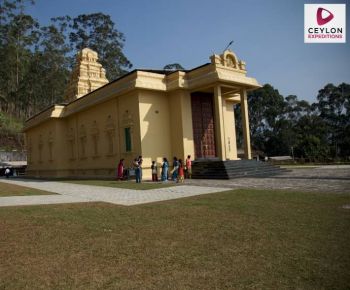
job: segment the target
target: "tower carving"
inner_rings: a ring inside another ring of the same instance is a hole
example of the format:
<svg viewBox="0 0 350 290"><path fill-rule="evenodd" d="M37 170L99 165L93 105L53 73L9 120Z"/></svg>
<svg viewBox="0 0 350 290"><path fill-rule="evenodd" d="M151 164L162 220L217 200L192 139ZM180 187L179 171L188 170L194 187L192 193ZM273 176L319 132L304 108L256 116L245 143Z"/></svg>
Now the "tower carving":
<svg viewBox="0 0 350 290"><path fill-rule="evenodd" d="M76 63L71 75L65 94L65 101L69 102L79 98L101 87L109 82L105 74L105 70L102 66L98 61L98 53L88 48L84 48L83 50L78 53L76 59Z"/></svg>

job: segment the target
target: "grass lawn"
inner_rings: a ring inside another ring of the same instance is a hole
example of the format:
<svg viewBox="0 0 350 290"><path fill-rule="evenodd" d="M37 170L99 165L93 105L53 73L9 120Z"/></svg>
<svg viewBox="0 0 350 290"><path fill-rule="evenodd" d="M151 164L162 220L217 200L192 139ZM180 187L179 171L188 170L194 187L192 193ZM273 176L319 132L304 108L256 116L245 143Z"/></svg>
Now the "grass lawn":
<svg viewBox="0 0 350 290"><path fill-rule="evenodd" d="M20 186L6 183L4 183L0 181L0 197L9 196L16 196L35 195L52 195L56 193L48 192L36 189L25 187Z"/></svg>
<svg viewBox="0 0 350 290"><path fill-rule="evenodd" d="M276 191L239 190L137 206L126 207L100 203L0 208L0 289L291 289L350 289L350 211L341 207L350 203L350 195L304 193Z"/></svg>
<svg viewBox="0 0 350 290"><path fill-rule="evenodd" d="M148 182L137 183L134 181L128 181L106 180L66 180L62 182L65 182L78 184L89 185L103 186L112 187L129 189L144 190L155 189L159 188L163 188L167 187L176 186L177 184L171 181L167 182L168 183L154 182Z"/></svg>

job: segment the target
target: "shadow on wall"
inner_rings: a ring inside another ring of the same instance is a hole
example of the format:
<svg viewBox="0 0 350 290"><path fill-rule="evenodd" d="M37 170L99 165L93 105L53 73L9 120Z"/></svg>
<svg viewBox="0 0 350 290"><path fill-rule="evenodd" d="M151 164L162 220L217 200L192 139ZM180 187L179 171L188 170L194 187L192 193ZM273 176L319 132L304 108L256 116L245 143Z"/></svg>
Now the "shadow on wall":
<svg viewBox="0 0 350 290"><path fill-rule="evenodd" d="M163 157L171 158L171 138L170 115L168 101L166 95L159 96L158 92L154 96L143 96L140 102L140 110L142 154L144 158L144 166L147 167L151 166L151 161L155 160L159 168Z"/></svg>
<svg viewBox="0 0 350 290"><path fill-rule="evenodd" d="M175 155L176 156L183 159L188 152L183 152L184 141L188 143L193 142L192 130L183 130L182 125L183 124L181 108L181 96L176 93L171 94L167 94L159 92L144 92L140 98L141 137L142 147L142 153L144 158L144 162L146 167L150 166L152 160L157 161L158 168L162 162L162 158L166 157L171 161ZM192 116L188 116L190 121ZM188 125L192 128L192 123Z"/></svg>

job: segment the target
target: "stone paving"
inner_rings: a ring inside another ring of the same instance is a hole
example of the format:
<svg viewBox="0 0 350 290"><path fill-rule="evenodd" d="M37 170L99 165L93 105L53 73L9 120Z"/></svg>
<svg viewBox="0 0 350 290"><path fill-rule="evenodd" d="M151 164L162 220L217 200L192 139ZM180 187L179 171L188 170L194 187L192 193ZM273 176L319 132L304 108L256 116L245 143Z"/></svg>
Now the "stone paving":
<svg viewBox="0 0 350 290"><path fill-rule="evenodd" d="M316 168L297 168L283 174L267 178L240 178L228 180L186 180L187 184L204 186L225 187L233 189L247 188L262 189L274 189L291 190L307 192L341 193L350 193L350 165L332 165L330 166L320 166Z"/></svg>
<svg viewBox="0 0 350 290"><path fill-rule="evenodd" d="M0 197L0 207L9 206L13 206L36 205L42 205L55 204L72 203L89 202L90 200L85 198L68 196L60 195L38 195L36 196L16 196Z"/></svg>
<svg viewBox="0 0 350 290"><path fill-rule="evenodd" d="M154 202L180 198L193 196L223 191L227 191L227 188L184 185L148 190L136 190L98 186L84 185L69 183L23 179L1 179L0 182L4 182L12 184L34 188L51 192L58 193L59 195L22 196L0 197L0 206L28 205L47 204L69 203L86 202L105 202L127 206Z"/></svg>
<svg viewBox="0 0 350 290"><path fill-rule="evenodd" d="M266 189L278 189L308 192L343 193L350 193L350 166L322 166L315 168L302 168L294 169L281 175L267 178L240 178L229 180L186 180L185 185L149 190L138 190L86 185L49 181L22 179L0 179L0 182L4 182L43 190L59 194L57 195L23 196L0 197L0 206L31 205L68 203L89 202L105 202L127 206L154 202L205 194L243 188Z"/></svg>

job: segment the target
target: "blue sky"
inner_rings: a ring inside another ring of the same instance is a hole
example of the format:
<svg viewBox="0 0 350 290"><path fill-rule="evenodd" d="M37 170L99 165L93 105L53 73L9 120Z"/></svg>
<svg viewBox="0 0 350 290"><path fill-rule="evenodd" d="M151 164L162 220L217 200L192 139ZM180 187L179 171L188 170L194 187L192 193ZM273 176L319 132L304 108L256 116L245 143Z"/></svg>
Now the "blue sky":
<svg viewBox="0 0 350 290"><path fill-rule="evenodd" d="M292 94L311 102L315 100L319 89L331 82L337 85L343 82L350 83L350 39L347 31L347 44L303 44L304 3L349 3L345 0L336 1L264 0L101 0L96 1L86 0L36 0L36 4L28 10L42 24L47 24L51 17L66 15L74 16L85 13L102 12L111 16L118 30L124 33L126 38L124 52L135 68L161 68L166 64L178 62L188 70L209 61L208 57L213 53L220 53L231 40L235 41L231 48L237 55L239 59L246 61L249 76L255 77L261 84L270 83L285 96ZM350 8L347 4L347 30L349 30Z"/></svg>

